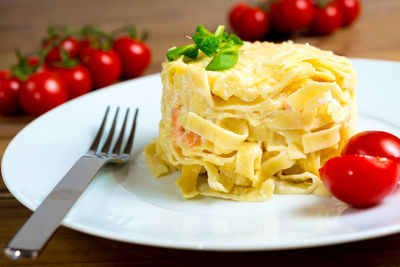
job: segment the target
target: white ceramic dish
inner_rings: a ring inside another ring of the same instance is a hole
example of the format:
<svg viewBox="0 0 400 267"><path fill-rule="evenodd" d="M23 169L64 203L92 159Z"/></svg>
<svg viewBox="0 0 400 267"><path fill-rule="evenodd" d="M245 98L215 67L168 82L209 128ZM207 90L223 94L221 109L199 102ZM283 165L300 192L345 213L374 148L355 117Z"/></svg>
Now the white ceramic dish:
<svg viewBox="0 0 400 267"><path fill-rule="evenodd" d="M122 83L89 94L67 103L36 119L21 131L8 146L2 161L2 173L7 187L18 200L33 211L58 181L87 149L100 123L106 106L139 107L140 113L132 161L128 166L119 169L111 167L104 169L89 186L62 223L73 229L101 237L133 243L175 248L215 250L266 250L300 248L361 240L400 232L400 189L380 205L364 210L353 209L334 198L323 198L310 195L277 195L272 201L260 203L244 203L208 198L201 198L189 201L183 199L174 183L177 173L158 179L153 178L149 172L142 156L143 147L153 138L157 136L160 113L161 85L159 75L153 75ZM400 135L400 119L398 115L400 94L400 63L385 61L352 59L359 76L358 88L359 130L378 129Z"/></svg>

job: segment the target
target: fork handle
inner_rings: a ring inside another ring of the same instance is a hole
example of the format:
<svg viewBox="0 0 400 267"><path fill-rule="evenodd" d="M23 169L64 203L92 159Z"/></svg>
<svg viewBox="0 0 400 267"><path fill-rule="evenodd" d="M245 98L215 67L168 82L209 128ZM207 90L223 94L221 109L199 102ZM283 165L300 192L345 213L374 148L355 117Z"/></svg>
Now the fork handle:
<svg viewBox="0 0 400 267"><path fill-rule="evenodd" d="M95 157L88 155L81 157L55 187L12 239L5 249L6 255L14 259L25 258L33 258L37 256L44 247L59 226L62 220L85 189L102 167L107 163L107 159Z"/></svg>

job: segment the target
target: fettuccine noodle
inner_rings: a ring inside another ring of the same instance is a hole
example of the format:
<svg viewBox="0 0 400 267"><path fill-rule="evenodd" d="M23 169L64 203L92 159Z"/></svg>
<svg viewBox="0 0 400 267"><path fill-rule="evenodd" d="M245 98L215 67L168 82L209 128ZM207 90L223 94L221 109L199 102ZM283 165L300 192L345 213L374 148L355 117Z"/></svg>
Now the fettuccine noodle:
<svg viewBox="0 0 400 267"><path fill-rule="evenodd" d="M163 63L162 77L163 93L161 108L162 116L159 126L159 137L145 148L145 157L149 167L155 177L161 176L173 170L181 169L182 175L176 182L184 198L191 198L200 195L243 201L262 201L270 199L274 193L283 194L306 194L329 195L319 177L318 170L328 159L339 154L340 150L346 141L356 130L356 73L348 59L306 44L257 42L253 43L245 42L240 54L238 63L231 69L223 71L206 71L205 67L211 59L202 53L196 60L188 61L182 57L175 61Z"/></svg>

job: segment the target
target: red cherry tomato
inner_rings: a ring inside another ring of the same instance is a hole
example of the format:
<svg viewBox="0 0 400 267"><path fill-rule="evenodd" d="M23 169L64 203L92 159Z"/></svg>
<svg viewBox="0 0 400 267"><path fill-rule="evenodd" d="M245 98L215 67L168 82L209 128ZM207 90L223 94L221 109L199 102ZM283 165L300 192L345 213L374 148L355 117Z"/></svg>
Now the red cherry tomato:
<svg viewBox="0 0 400 267"><path fill-rule="evenodd" d="M60 48L67 52L71 58L75 58L78 54L80 47L80 42L74 38L72 37L68 37L62 41L59 46L60 47L56 46L51 49L46 56L45 61L48 65L52 65L50 64L54 62L59 62L61 61ZM44 48L53 43L53 41L48 41L50 42L45 42L43 45Z"/></svg>
<svg viewBox="0 0 400 267"><path fill-rule="evenodd" d="M4 72L0 74L0 115L9 115L14 114L18 111L20 106L18 98L18 92L21 86L20 80L15 77L9 77L8 72Z"/></svg>
<svg viewBox="0 0 400 267"><path fill-rule="evenodd" d="M91 51L95 50L92 46L89 40L83 40L81 41L80 42L80 48L78 54L79 61L83 63L84 62L88 59L87 58Z"/></svg>
<svg viewBox="0 0 400 267"><path fill-rule="evenodd" d="M88 54L86 62L83 63L88 69L91 74L93 82L94 88L99 88L107 86L112 84L118 80L121 75L122 69L121 61L118 55L115 51L111 50L106 51L104 50L94 49Z"/></svg>
<svg viewBox="0 0 400 267"><path fill-rule="evenodd" d="M72 99L87 93L91 90L92 86L92 80L89 71L84 66L78 65L72 68L54 67L54 70L60 77L65 83L67 88L68 94L68 99Z"/></svg>
<svg viewBox="0 0 400 267"><path fill-rule="evenodd" d="M28 62L27 62L29 66L34 67L38 65L39 63L39 58L35 56L33 56L28 58ZM46 70L51 70L52 67L50 66L45 62L37 69L37 72L40 72Z"/></svg>
<svg viewBox="0 0 400 267"><path fill-rule="evenodd" d="M80 50L79 55L79 60L81 63L85 63L88 59L88 58L91 53L96 51L96 49L90 45L89 45L87 46L86 46Z"/></svg>
<svg viewBox="0 0 400 267"><path fill-rule="evenodd" d="M397 137L389 133L381 131L364 131L352 136L344 148L342 152L343 155L349 155L353 154L366 155L374 156L383 157L400 162L400 139Z"/></svg>
<svg viewBox="0 0 400 267"><path fill-rule="evenodd" d="M10 71L0 70L0 79L4 79L8 76L10 76Z"/></svg>
<svg viewBox="0 0 400 267"><path fill-rule="evenodd" d="M249 6L245 3L238 3L231 9L229 13L229 17L228 17L230 25L234 30L240 27L239 19L242 14Z"/></svg>
<svg viewBox="0 0 400 267"><path fill-rule="evenodd" d="M342 26L347 26L351 24L358 16L360 12L361 8L360 4L358 0L336 0L341 10L342 14Z"/></svg>
<svg viewBox="0 0 400 267"><path fill-rule="evenodd" d="M274 31L284 33L284 32L293 33L297 31L301 30L309 26L312 21L313 17L313 6L311 0L285 0L273 3L270 8L270 14L273 27Z"/></svg>
<svg viewBox="0 0 400 267"><path fill-rule="evenodd" d="M273 32L282 33L287 33L288 31L285 26L284 23L281 18L281 10L282 2L273 2L270 6L269 14L270 16L271 29Z"/></svg>
<svg viewBox="0 0 400 267"><path fill-rule="evenodd" d="M56 73L49 71L44 70L44 71L32 74L24 83L20 90L19 97L20 102L22 109L30 115L34 116L38 116L63 103L67 100L67 91L66 87L64 83Z"/></svg>
<svg viewBox="0 0 400 267"><path fill-rule="evenodd" d="M79 52L80 52L86 48L89 48L87 47L91 46L91 42L89 40L83 39L85 40L81 40L79 46L79 50L80 48Z"/></svg>
<svg viewBox="0 0 400 267"><path fill-rule="evenodd" d="M248 7L241 12L237 18L237 21L232 24L232 26L236 26L236 28L234 27L233 28L238 34L242 39L249 40L254 40L261 39L267 35L269 27L269 19L267 14L258 8L252 7Z"/></svg>
<svg viewBox="0 0 400 267"><path fill-rule="evenodd" d="M335 157L327 161L323 167L319 171L322 181L331 193L340 200L355 207L367 207L378 203L395 190L399 180L400 170L400 166L397 162L384 158L361 155L347 155L343 156Z"/></svg>
<svg viewBox="0 0 400 267"><path fill-rule="evenodd" d="M324 9L318 6L314 6L314 18L311 24L310 29L312 33L319 35L327 35L332 33L336 29L341 26L342 22L342 18L341 11L335 2L330 2Z"/></svg>
<svg viewBox="0 0 400 267"><path fill-rule="evenodd" d="M131 38L126 36L123 36L116 39L113 44L114 51L118 54L121 60L122 64L122 75L128 78L133 78L137 77L142 74L149 65L151 60L151 51L147 45L143 42Z"/></svg>
<svg viewBox="0 0 400 267"><path fill-rule="evenodd" d="M28 62L27 62L29 66L35 67L36 66L39 64L39 58L36 56L32 56L28 58Z"/></svg>

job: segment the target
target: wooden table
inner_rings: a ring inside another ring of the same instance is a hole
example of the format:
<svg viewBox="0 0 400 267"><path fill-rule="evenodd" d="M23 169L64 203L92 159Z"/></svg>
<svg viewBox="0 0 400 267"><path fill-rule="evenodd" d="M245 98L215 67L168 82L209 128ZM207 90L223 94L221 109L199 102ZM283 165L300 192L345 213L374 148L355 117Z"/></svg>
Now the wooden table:
<svg viewBox="0 0 400 267"><path fill-rule="evenodd" d="M75 0L38 0L34 1L24 0L15 1L3 0L0 4L0 69L5 68L14 61L13 48L19 46L25 53L36 49L49 23L65 25L69 24L74 27L89 23L96 24L107 30L113 29L127 23L135 23L140 29L145 28L151 32L149 43L153 52L153 61L146 74L159 72L166 51L169 47L186 43L185 35L190 35L199 23L214 29L219 24L225 24L227 11L235 1L217 1L213 0L191 1L176 0L170 1L156 0L120 1L94 0L81 1ZM217 265L253 265L257 264L274 265L301 264L300 265L320 264L336 266L340 264L364 266L375 265L400 265L400 234L366 241L341 245L297 250L261 252L235 253L174 250L128 244L95 237L61 227L37 261L10 261L0 252L0 266L19 265L82 266L168 265L176 266L208 264ZM352 57L362 57L395 60L400 60L400 0L364 0L363 11L359 21L349 28L338 30L335 34L325 37L297 37L295 41L308 42L321 48L332 50L336 53ZM29 216L32 213L11 196L0 178L0 250L2 251L6 243ZM0 159L9 141L32 119L26 117L0 118Z"/></svg>

